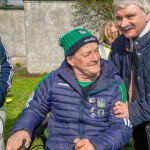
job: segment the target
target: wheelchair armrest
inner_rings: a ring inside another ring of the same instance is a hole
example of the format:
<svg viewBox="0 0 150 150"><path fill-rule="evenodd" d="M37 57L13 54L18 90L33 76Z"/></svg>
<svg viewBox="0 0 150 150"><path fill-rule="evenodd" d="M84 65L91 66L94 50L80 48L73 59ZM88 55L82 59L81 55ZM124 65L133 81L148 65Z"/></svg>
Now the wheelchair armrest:
<svg viewBox="0 0 150 150"><path fill-rule="evenodd" d="M44 131L47 127L48 121L50 116L48 114L45 119L40 125L40 126L36 128L33 134L32 139L32 140L28 149L29 150L31 149L29 148L33 149L31 148L33 143L36 137L37 138L41 138L41 139L43 143L43 145L45 145L46 139L47 139L45 135L44 136Z"/></svg>
<svg viewBox="0 0 150 150"><path fill-rule="evenodd" d="M41 136L39 135L43 135L42 134L47 127L48 122L49 118L49 117L48 115L38 128L36 128L33 135L33 139L35 139L37 136L37 138Z"/></svg>

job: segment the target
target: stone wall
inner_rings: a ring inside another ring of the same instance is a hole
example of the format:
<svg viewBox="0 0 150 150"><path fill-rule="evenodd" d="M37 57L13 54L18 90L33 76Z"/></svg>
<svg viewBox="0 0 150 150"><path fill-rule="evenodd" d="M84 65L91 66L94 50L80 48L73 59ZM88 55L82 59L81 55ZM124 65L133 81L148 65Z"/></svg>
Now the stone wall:
<svg viewBox="0 0 150 150"><path fill-rule="evenodd" d="M54 1L34 2L36 1L30 2L26 1L24 4L26 21L25 22L26 29L27 61L28 71L33 73L50 71L55 69L59 66L63 59L64 58L63 51L58 44L58 39L61 34L67 31L72 28L71 25L72 14L71 11L72 11L71 7L72 3L70 2L63 2L59 1L53 2Z"/></svg>
<svg viewBox="0 0 150 150"><path fill-rule="evenodd" d="M10 56L11 56L12 62L14 66L17 63L19 63L23 65L24 66L26 66L27 62L26 61L26 47L25 36L24 11L22 10L0 10L0 36L6 47Z"/></svg>
<svg viewBox="0 0 150 150"><path fill-rule="evenodd" d="M71 22L73 17L72 14L72 1L32 1L24 0L24 10L0 10L0 35L5 43L5 44L12 59L13 66L14 65L19 62L22 66L26 66L28 71L31 73L40 73L49 72L57 68L60 64L64 58L63 50L58 44L58 39L60 35L69 30L72 29Z"/></svg>

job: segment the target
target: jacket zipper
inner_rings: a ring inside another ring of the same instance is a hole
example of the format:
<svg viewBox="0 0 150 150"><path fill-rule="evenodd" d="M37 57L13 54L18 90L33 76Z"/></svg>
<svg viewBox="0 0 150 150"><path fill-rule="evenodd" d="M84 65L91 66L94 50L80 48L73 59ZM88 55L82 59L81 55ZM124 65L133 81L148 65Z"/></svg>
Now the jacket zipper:
<svg viewBox="0 0 150 150"><path fill-rule="evenodd" d="M93 92L89 92L89 93L85 98L84 96L82 100L81 98L80 111L79 116L80 130L79 131L80 135L80 139L82 139L86 136L84 136L83 123L83 103L86 97L90 95L94 95L95 94L103 91L115 85L117 82L115 82L106 87L99 90Z"/></svg>
<svg viewBox="0 0 150 150"><path fill-rule="evenodd" d="M79 119L80 123L80 139L83 139L84 138L83 127L83 103L84 99L81 99L80 111L80 115Z"/></svg>

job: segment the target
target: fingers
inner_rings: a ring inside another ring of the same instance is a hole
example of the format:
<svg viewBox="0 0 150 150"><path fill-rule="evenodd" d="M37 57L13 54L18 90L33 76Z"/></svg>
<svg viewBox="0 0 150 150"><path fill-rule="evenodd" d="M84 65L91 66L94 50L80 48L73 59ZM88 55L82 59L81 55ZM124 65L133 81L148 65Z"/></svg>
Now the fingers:
<svg viewBox="0 0 150 150"><path fill-rule="evenodd" d="M118 101L117 101L114 106L113 108L114 114L123 113L123 109L124 105L122 102Z"/></svg>
<svg viewBox="0 0 150 150"><path fill-rule="evenodd" d="M81 140L77 138L74 140L75 146L75 150L95 150L95 148L88 139L83 139Z"/></svg>
<svg viewBox="0 0 150 150"><path fill-rule="evenodd" d="M119 114L115 115L116 117L117 118L124 118L128 119L129 118L127 114Z"/></svg>
<svg viewBox="0 0 150 150"><path fill-rule="evenodd" d="M75 138L74 142L75 144L81 140L79 138Z"/></svg>
<svg viewBox="0 0 150 150"><path fill-rule="evenodd" d="M30 146L31 138L28 132L23 130L21 130L16 132L8 139L6 147L6 150L15 150L19 149L22 144L23 139L26 139L25 147L28 148Z"/></svg>
<svg viewBox="0 0 150 150"><path fill-rule="evenodd" d="M83 140L81 140L77 138L74 140L75 146L75 150L79 150L80 149L85 145L85 141Z"/></svg>
<svg viewBox="0 0 150 150"><path fill-rule="evenodd" d="M128 103L122 103L121 101L117 101L114 106L113 109L114 113L117 119L118 118L129 118L128 105Z"/></svg>
<svg viewBox="0 0 150 150"><path fill-rule="evenodd" d="M114 103L116 104L113 106L122 106L126 103L120 102L122 101L118 101Z"/></svg>

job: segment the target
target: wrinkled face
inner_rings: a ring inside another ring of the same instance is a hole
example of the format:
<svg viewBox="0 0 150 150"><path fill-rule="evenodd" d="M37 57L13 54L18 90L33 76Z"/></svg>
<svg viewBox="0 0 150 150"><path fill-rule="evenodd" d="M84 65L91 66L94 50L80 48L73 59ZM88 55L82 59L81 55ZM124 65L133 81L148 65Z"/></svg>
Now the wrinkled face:
<svg viewBox="0 0 150 150"><path fill-rule="evenodd" d="M91 43L89 43L83 46L72 56L68 56L67 59L68 63L72 66L74 73L78 79L79 80L84 81L84 79L90 79L95 78L99 75L100 69L100 60L99 47L97 43L95 42Z"/></svg>
<svg viewBox="0 0 150 150"><path fill-rule="evenodd" d="M149 19L149 14L145 14L139 6L132 4L127 7L125 8L119 8L119 7L115 9L115 15L117 22L118 26L123 34L124 34L126 38L134 38L138 37L145 27Z"/></svg>
<svg viewBox="0 0 150 150"><path fill-rule="evenodd" d="M112 26L108 28L106 32L106 36L109 43L111 45L114 40L119 36L119 32L117 28L114 26Z"/></svg>

